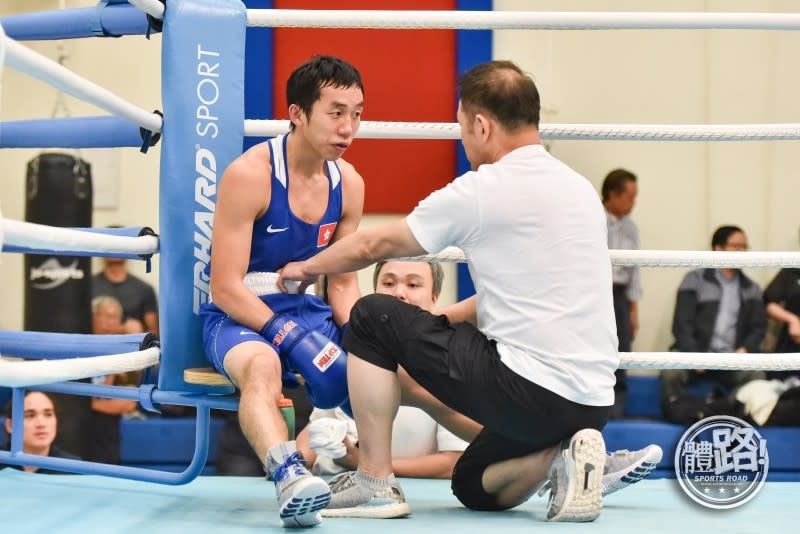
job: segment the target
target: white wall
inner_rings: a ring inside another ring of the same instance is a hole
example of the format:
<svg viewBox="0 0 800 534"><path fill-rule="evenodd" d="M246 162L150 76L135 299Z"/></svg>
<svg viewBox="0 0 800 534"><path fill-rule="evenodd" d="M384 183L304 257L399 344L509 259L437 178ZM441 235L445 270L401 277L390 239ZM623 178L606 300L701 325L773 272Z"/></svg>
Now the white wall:
<svg viewBox="0 0 800 534"><path fill-rule="evenodd" d="M495 31L495 58L512 59L534 75L543 96L543 123L800 123L796 59L800 44L799 32L731 31L525 31ZM700 143L676 142L562 141L549 143L550 150L599 186L606 173L616 166L626 167L639 174L640 196L633 215L640 228L644 249L707 249L712 229L724 223L739 224L747 231L753 250L796 250L798 219L795 213L800 184L793 176L798 165L797 142ZM64 41L69 56L66 66L146 110L160 108L160 36L147 41L142 37ZM494 0L497 10L618 11L668 11L799 12L800 5L788 0L650 0ZM119 207L97 209L94 218L95 227L113 223L158 226L158 146L144 156L135 149L120 149ZM635 351L663 350L671 343L670 326L675 290L685 270L647 268L643 274L645 298L641 305L642 329L634 344ZM10 69L4 69L0 121L51 116L56 93L42 83ZM24 220L24 164L39 151L14 149L0 152L0 206L5 217ZM0 264L0 328L22 329L22 258L7 253ZM57 0L5 0L0 3L0 15L57 8ZM68 98L72 115L104 114L93 107ZM56 42L23 43L51 58L56 58ZM775 270L752 270L748 273L763 284L769 281ZM94 1L66 0L67 7L96 5ZM364 226L379 223L393 217L366 217ZM369 291L369 271L361 274L362 291ZM452 284L443 296L444 303L454 300ZM144 276L141 264L133 264L136 273ZM92 162L92 150L81 154ZM157 284L155 272L146 278ZM448 272L451 283L454 279L452 265ZM105 163L107 154L95 158Z"/></svg>

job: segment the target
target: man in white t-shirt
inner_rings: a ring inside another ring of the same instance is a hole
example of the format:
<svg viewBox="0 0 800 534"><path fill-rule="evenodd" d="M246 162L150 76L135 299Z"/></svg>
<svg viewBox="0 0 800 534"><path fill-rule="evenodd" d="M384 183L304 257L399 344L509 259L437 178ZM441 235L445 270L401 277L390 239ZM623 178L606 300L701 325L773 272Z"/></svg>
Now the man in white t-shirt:
<svg viewBox="0 0 800 534"><path fill-rule="evenodd" d="M392 431L392 469L395 475L403 477L432 478L450 478L454 467L469 443L454 435L421 409L410 406L401 406L394 420ZM354 422L341 409L325 410L315 408L311 413L309 425L297 436L297 447L315 475L333 475L357 467L359 456L358 438ZM373 278L373 288L377 294L389 295L427 311L433 311L439 299L444 276L441 266L437 263L390 261L381 261L375 267ZM464 428L461 433L468 433L472 428Z"/></svg>
<svg viewBox="0 0 800 534"><path fill-rule="evenodd" d="M434 315L386 295L370 295L359 300L352 310L343 345L348 351L348 386L360 441L359 468L331 480L332 500L324 516L394 517L410 513L391 469L391 426L400 401L398 366L443 403L485 426L454 467L452 492L465 506L480 510L504 510L523 503L544 483L551 482L547 519L553 521L592 521L602 511L602 477L606 454L601 430L614 400L614 371L619 367L611 290L611 267L604 210L590 182L545 151L538 133L540 102L534 81L510 61L491 61L467 71L459 81L460 99L458 114L462 141L473 170L427 197L403 220L353 233L311 259L283 267L278 285L285 290L285 280L301 280L303 286L320 274L356 271L379 259L436 253L451 245L463 249L478 294L445 310L446 316Z"/></svg>

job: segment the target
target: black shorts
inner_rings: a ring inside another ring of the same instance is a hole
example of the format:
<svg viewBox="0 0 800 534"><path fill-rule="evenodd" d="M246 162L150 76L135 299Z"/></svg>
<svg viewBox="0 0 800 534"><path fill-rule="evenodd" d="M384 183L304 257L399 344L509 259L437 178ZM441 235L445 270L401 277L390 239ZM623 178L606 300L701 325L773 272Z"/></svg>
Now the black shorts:
<svg viewBox="0 0 800 534"><path fill-rule="evenodd" d="M583 428L601 429L607 420L609 407L586 406L568 400L516 374L502 363L494 342L469 323L450 323L445 316L437 316L387 295L372 295L360 299L352 310L348 329L343 338L343 347L356 356L385 369L395 371L399 364L423 387L449 407L479 422L485 428L466 450L455 469L453 479L453 492L468 507L484 509L496 509L490 496L483 492L480 481L485 468L500 461L523 456L551 447Z"/></svg>

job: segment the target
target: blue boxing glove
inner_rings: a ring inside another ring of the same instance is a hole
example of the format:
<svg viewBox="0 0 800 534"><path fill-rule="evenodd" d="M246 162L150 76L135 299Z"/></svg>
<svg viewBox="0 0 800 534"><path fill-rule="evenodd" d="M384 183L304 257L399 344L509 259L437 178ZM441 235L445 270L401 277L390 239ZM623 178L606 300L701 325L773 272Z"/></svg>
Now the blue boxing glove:
<svg viewBox="0 0 800 534"><path fill-rule="evenodd" d="M337 407L348 399L346 367L346 352L335 343L320 333L300 326L297 320L286 314L275 314L260 330L261 335L276 347L281 358L289 370L299 372L304 378L309 399L314 406L323 409L331 409Z"/></svg>

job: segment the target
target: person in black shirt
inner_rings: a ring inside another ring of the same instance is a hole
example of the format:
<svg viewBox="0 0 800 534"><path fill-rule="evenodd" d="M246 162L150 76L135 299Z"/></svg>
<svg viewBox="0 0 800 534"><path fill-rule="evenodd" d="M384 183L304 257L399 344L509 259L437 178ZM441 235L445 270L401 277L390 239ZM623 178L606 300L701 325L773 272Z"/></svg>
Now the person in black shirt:
<svg viewBox="0 0 800 534"><path fill-rule="evenodd" d="M128 272L126 260L115 258L105 258L103 271L92 277L92 298L106 295L114 297L122 305L123 313L123 322L126 333L134 333L144 331L157 334L159 329L158 318L158 307L156 294L154 288L146 282Z"/></svg>

